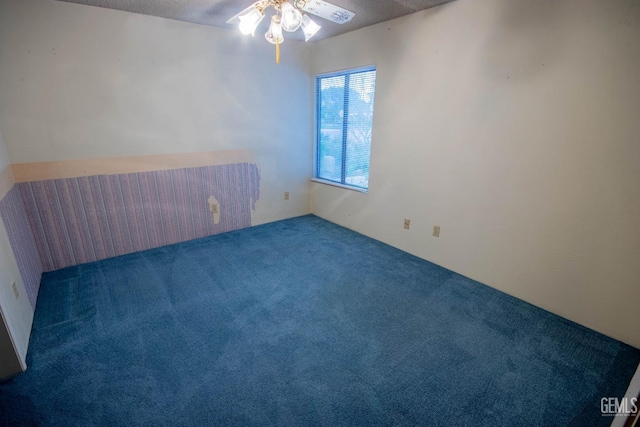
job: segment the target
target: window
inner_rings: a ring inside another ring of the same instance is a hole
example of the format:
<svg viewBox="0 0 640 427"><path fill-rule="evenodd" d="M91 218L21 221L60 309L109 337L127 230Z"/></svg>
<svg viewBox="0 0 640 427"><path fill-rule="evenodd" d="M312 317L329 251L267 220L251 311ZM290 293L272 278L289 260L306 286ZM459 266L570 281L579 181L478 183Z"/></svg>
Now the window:
<svg viewBox="0 0 640 427"><path fill-rule="evenodd" d="M316 145L315 178L322 180L360 189L368 190L370 155L376 71L374 67L362 69L316 76Z"/></svg>

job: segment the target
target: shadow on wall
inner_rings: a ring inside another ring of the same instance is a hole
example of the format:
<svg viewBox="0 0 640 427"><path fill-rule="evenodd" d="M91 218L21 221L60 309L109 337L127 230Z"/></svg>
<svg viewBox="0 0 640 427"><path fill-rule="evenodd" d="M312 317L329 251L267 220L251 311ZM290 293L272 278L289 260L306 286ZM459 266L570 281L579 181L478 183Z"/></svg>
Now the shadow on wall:
<svg viewBox="0 0 640 427"><path fill-rule="evenodd" d="M17 266L25 286L31 307L35 308L40 282L41 276L43 269L34 238L27 217L24 204L17 184L7 194L0 202L0 218L4 223L12 250L15 256Z"/></svg>
<svg viewBox="0 0 640 427"><path fill-rule="evenodd" d="M104 175L19 183L19 185L44 269L48 271L225 232L251 226L251 211L259 197L259 173L256 164L242 163L236 164L112 175ZM219 222L215 221L207 200L213 196L219 203Z"/></svg>

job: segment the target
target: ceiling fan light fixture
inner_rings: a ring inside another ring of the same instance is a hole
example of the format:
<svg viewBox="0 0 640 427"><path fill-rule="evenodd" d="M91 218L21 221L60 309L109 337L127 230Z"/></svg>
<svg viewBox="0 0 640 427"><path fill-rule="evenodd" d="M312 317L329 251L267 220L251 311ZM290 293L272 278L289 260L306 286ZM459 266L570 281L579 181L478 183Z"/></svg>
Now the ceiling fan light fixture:
<svg viewBox="0 0 640 427"><path fill-rule="evenodd" d="M276 62L279 63L280 55L280 44L284 42L283 31L292 32L302 29L306 41L310 40L322 27L311 19L304 11L335 23L342 24L349 21L355 14L347 10L323 0L257 0L257 1L228 20L227 24L239 24L239 28L242 33L254 35L265 16L265 11L271 7L276 12L270 16L270 25L265 35L265 39L276 46Z"/></svg>
<svg viewBox="0 0 640 427"><path fill-rule="evenodd" d="M305 41L307 41L312 37L320 30L321 26L316 23L307 15L303 15L302 18L301 27L305 36Z"/></svg>
<svg viewBox="0 0 640 427"><path fill-rule="evenodd" d="M302 13L287 1L281 5L282 21L282 27L285 31L289 32L293 32L297 30L301 26L302 22Z"/></svg>
<svg viewBox="0 0 640 427"><path fill-rule="evenodd" d="M239 28L242 33L246 35L250 34L253 36L257 27L265 16L263 12L254 6L249 9L246 13L237 17L240 21Z"/></svg>
<svg viewBox="0 0 640 427"><path fill-rule="evenodd" d="M283 43L284 39L282 29L281 19L279 15L273 15L271 19L271 23L269 29L265 34L266 40L273 44L279 44Z"/></svg>
<svg viewBox="0 0 640 427"><path fill-rule="evenodd" d="M299 9L303 9L306 5L308 1L309 0L293 0L294 4L295 7Z"/></svg>

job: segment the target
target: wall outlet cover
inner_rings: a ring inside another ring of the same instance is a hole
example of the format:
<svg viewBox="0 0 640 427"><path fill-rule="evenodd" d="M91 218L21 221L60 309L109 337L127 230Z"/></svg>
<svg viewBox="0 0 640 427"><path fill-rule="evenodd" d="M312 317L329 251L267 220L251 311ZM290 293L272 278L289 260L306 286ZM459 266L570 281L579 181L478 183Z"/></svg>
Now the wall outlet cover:
<svg viewBox="0 0 640 427"><path fill-rule="evenodd" d="M406 229L410 229L410 219L405 219L404 222L404 228Z"/></svg>
<svg viewBox="0 0 640 427"><path fill-rule="evenodd" d="M440 233L440 226L434 226L433 229L433 236L438 237L439 237Z"/></svg>

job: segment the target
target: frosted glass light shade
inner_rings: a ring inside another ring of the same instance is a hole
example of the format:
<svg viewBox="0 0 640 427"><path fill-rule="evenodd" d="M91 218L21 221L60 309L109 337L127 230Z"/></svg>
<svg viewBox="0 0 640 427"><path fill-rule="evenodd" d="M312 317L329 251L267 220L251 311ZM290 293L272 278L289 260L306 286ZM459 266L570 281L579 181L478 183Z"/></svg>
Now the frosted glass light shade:
<svg viewBox="0 0 640 427"><path fill-rule="evenodd" d="M264 13L257 9L258 8L253 7L245 14L238 17L240 21L239 27L240 31L244 34L249 34L254 35L256 29L264 17Z"/></svg>
<svg viewBox="0 0 640 427"><path fill-rule="evenodd" d="M300 11L292 6L290 3L286 2L281 5L282 21L282 27L285 31L289 32L293 32L297 30L301 26L302 22L302 15Z"/></svg>
<svg viewBox="0 0 640 427"><path fill-rule="evenodd" d="M321 26L316 23L307 15L302 15L302 21L301 25L303 32L305 36L305 41L308 41L312 37L320 30Z"/></svg>
<svg viewBox="0 0 640 427"><path fill-rule="evenodd" d="M281 18L277 15L273 15L271 19L271 23L269 29L265 34L265 38L272 44L276 44L276 40L279 44L283 43L284 39L282 31Z"/></svg>

